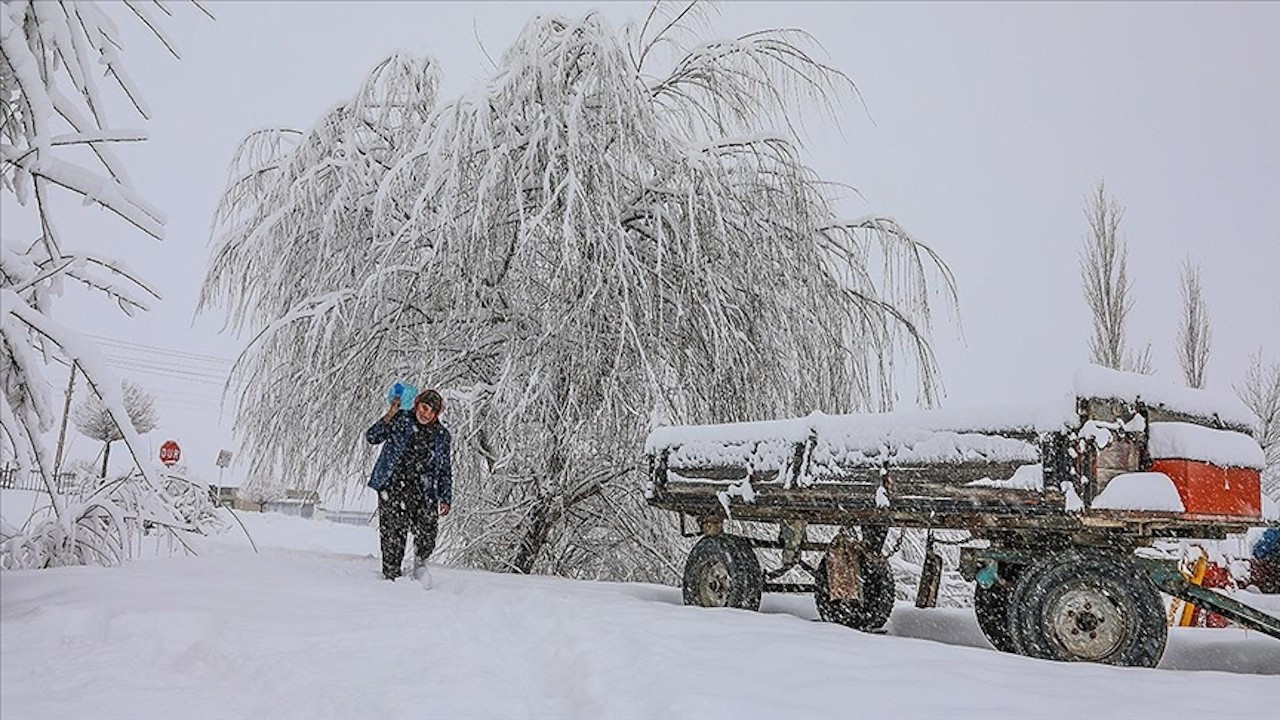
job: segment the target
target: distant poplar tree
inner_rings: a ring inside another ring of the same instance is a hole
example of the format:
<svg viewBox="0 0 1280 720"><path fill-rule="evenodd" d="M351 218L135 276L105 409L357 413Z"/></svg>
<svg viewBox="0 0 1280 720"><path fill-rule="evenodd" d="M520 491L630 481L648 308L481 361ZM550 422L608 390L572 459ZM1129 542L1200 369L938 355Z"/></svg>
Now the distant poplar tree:
<svg viewBox="0 0 1280 720"><path fill-rule="evenodd" d="M1101 181L1086 199L1085 212L1089 228L1080 262L1085 297L1092 314L1092 335L1090 341L1091 362L1113 369L1145 373L1150 373L1150 347L1135 355L1127 348L1126 323L1133 304L1131 293L1132 283L1127 271L1127 244L1119 232L1124 209L1106 193L1105 184Z"/></svg>
<svg viewBox="0 0 1280 720"><path fill-rule="evenodd" d="M1182 314L1177 343L1178 358L1186 383L1192 388L1204 388L1206 376L1206 368L1211 349L1212 331L1202 291L1198 266L1188 261L1183 263L1181 288Z"/></svg>

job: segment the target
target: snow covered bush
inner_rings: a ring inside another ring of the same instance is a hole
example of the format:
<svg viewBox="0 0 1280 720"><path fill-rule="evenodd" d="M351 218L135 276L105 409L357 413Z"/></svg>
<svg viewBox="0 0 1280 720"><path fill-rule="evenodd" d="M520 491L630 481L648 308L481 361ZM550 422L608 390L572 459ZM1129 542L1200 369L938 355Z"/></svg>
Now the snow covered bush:
<svg viewBox="0 0 1280 720"><path fill-rule="evenodd" d="M254 333L240 363L253 388L238 398L252 474L307 488L328 472L328 482L347 482L372 460L360 433L381 411L382 391L397 378L444 390L455 441L456 513L444 527L461 562L495 569L612 578L673 578L674 524L644 506L640 462L644 434L656 422L722 421L890 407L903 352L914 359L924 402L934 400L935 368L927 340L932 290L953 291L946 265L890 218L841 219L832 187L804 164L793 126L806 105L829 109L853 89L846 75L814 58L802 30L765 30L730 40L698 42L695 5L671 14L659 3L644 22L616 31L594 12L579 19L540 16L530 21L487 80L460 98L438 104L435 63L396 55L378 66L354 98L333 108L308 133L282 130L254 133L240 147L214 227L216 247L201 306L226 305L232 326ZM302 396L348 412L279 413ZM309 460L303 465L282 456L283 445Z"/></svg>
<svg viewBox="0 0 1280 720"><path fill-rule="evenodd" d="M52 506L37 509L22 528L9 526L0 518L0 569L38 568L88 564L111 565L134 559L147 552L168 554L190 550L183 538L183 533L202 533L223 526L205 488L178 476L166 475L158 486L149 484L145 476L136 470L108 480L96 477L90 468L84 467L72 484L79 492L63 496L58 511Z"/></svg>
<svg viewBox="0 0 1280 720"><path fill-rule="evenodd" d="M181 465L175 468L164 470L158 470L162 478L162 491L167 504L184 524L193 528L202 534L209 534L223 529L226 525L225 519L219 511L220 505L212 494L209 484L191 475L185 466Z"/></svg>
<svg viewBox="0 0 1280 720"><path fill-rule="evenodd" d="M6 193L6 217L25 209L34 237L0 237L0 435L0 447L15 458L20 472L34 471L45 481L55 517L26 537L6 534L5 566L63 564L69 562L109 562L127 555L139 526L129 518L149 517L174 527L172 513L153 505L159 479L144 463L142 473L109 494L67 506L55 488L56 458L47 438L57 416L47 373L51 363L81 371L137 461L142 446L126 411L119 383L93 345L55 319L55 303L68 281L77 283L127 313L145 309L158 295L120 259L88 240L62 232L58 221L68 213L57 196L69 194L111 213L150 238L162 239L164 215L136 192L114 146L146 139L141 130L115 128L106 118L108 99L97 79L104 73L142 117L149 115L137 87L120 61L121 39L111 18L112 7L88 3L58 3L17 0L3 3L0 42L0 181ZM131 3L127 8L173 51L151 7Z"/></svg>

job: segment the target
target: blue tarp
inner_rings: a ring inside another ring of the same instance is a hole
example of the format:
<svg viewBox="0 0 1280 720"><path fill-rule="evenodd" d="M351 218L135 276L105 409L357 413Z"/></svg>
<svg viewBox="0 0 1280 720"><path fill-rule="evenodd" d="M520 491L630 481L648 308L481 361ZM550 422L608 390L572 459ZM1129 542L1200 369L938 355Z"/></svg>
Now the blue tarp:
<svg viewBox="0 0 1280 720"><path fill-rule="evenodd" d="M1258 559L1265 560L1280 561L1280 528L1270 528L1264 531L1260 539L1256 541L1253 547L1252 552L1253 557Z"/></svg>

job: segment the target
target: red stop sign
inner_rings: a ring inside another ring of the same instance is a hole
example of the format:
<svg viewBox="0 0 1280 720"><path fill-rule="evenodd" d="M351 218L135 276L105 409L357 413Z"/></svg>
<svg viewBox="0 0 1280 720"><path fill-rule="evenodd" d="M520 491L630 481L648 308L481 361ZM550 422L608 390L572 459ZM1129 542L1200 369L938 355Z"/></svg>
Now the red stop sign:
<svg viewBox="0 0 1280 720"><path fill-rule="evenodd" d="M160 447L159 454L161 462L167 466L171 466L177 463L181 454L180 447L175 440L166 440Z"/></svg>

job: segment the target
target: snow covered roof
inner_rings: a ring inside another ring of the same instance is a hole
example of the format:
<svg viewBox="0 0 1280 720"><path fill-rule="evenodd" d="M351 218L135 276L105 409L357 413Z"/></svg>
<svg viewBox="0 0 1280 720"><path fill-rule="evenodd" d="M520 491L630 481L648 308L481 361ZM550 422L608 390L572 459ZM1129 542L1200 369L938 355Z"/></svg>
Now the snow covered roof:
<svg viewBox="0 0 1280 720"><path fill-rule="evenodd" d="M1250 428L1258 422L1256 415L1236 397L1208 392L1170 383L1149 375L1122 372L1095 365L1088 365L1077 370L1073 378L1073 389L1077 397L1088 398L1118 399L1133 402L1140 401L1148 406L1205 418L1216 417L1227 425Z"/></svg>

